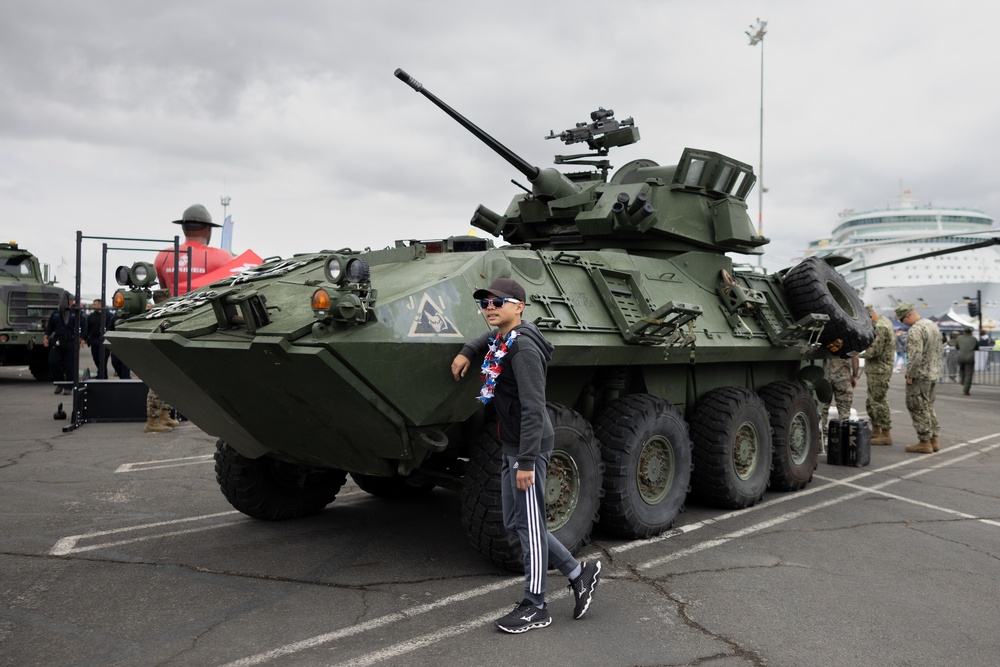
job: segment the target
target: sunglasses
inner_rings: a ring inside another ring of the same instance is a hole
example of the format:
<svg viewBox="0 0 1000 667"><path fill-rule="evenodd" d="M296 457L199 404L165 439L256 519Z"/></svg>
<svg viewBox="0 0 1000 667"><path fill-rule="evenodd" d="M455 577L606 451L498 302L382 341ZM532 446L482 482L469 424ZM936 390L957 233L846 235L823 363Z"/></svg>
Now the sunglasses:
<svg viewBox="0 0 1000 667"><path fill-rule="evenodd" d="M518 299L494 297L492 298L485 298L478 301L479 305L482 310L486 310L491 304L494 308L498 309L502 308L505 302L521 303Z"/></svg>

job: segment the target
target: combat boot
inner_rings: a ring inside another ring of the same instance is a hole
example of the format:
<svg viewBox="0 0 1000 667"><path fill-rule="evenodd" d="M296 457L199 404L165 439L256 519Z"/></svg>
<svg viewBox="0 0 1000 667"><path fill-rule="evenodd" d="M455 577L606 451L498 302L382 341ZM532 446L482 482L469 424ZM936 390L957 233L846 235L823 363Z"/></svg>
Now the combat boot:
<svg viewBox="0 0 1000 667"><path fill-rule="evenodd" d="M938 438L938 436L933 436L930 442L931 442L932 448L933 448L933 452L938 452L940 449L940 444Z"/></svg>
<svg viewBox="0 0 1000 667"><path fill-rule="evenodd" d="M930 440L920 440L917 444L906 446L905 451L909 453L916 453L925 454L934 453L934 449Z"/></svg>
<svg viewBox="0 0 1000 667"><path fill-rule="evenodd" d="M170 411L167 409L162 409L160 413L159 419L160 423L172 428L178 427L180 424L180 422L170 417Z"/></svg>
<svg viewBox="0 0 1000 667"><path fill-rule="evenodd" d="M173 429L169 426L161 422L159 416L155 417L147 417L147 420L144 431L147 433L163 433L172 431Z"/></svg>
<svg viewBox="0 0 1000 667"><path fill-rule="evenodd" d="M871 441L871 446L882 445L892 445L893 443L890 429L879 429L879 432L877 436L873 434Z"/></svg>

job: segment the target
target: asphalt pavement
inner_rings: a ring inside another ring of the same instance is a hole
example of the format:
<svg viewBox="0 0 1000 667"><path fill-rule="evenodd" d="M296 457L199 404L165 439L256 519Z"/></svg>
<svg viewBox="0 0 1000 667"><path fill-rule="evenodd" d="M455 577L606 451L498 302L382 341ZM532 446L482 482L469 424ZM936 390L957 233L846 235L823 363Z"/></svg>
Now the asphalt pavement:
<svg viewBox="0 0 1000 667"><path fill-rule="evenodd" d="M938 384L937 410L943 429L939 454L907 455L902 446L916 439L904 407L901 375L889 385L896 446L873 448L871 465L860 469L819 464L812 483L799 493L770 493L754 508L733 512L689 505L674 531L653 539L628 542L597 533L583 554L604 563L602 584L586 617L572 620L572 600L560 575L549 573L551 626L521 635L505 635L490 624L520 600L521 578L493 568L468 546L460 524L458 495L437 488L421 501L393 502L367 495L350 482L335 502L317 517L287 522L256 521L233 510L218 489L212 465L215 439L189 422L167 434L145 435L142 423L89 423L67 433L53 414L65 397L52 395L52 385L34 382L24 368L0 368L0 665L325 665L626 666L682 665L743 666L938 665L995 666L1000 571L1000 387L975 387L967 398L956 383ZM864 415L864 379L853 404Z"/></svg>

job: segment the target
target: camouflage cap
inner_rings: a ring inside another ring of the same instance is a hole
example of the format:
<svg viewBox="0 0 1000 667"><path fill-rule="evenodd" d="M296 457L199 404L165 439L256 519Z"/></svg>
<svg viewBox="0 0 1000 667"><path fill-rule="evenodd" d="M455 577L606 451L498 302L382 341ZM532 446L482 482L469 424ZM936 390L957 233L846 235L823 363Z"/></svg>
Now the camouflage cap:
<svg viewBox="0 0 1000 667"><path fill-rule="evenodd" d="M902 303L895 306L894 311L898 320L903 317L909 312L914 310L915 306L911 303Z"/></svg>
<svg viewBox="0 0 1000 667"><path fill-rule="evenodd" d="M872 304L868 303L866 303L865 305L864 303L864 307L868 312L872 313L876 312L875 308Z"/></svg>

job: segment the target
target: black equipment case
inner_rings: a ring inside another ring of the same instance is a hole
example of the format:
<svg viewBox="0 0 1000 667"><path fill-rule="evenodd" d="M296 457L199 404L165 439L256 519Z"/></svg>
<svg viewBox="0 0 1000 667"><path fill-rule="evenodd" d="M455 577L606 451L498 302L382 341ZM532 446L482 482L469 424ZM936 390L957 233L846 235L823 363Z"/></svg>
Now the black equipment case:
<svg viewBox="0 0 1000 667"><path fill-rule="evenodd" d="M869 465L871 457L871 429L868 421L852 420L830 419L828 426L827 463L833 465L840 465L856 467L861 467Z"/></svg>

